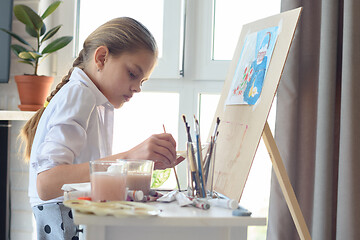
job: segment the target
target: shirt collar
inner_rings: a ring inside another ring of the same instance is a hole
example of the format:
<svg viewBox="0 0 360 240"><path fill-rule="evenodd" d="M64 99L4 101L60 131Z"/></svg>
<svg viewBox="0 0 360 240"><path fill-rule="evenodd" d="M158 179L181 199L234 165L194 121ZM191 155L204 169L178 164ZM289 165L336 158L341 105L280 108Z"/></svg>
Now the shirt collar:
<svg viewBox="0 0 360 240"><path fill-rule="evenodd" d="M91 91L92 91L96 98L96 105L99 106L99 105L110 106L112 107L112 105L104 95L97 87L93 82L86 74L83 70L77 67L75 67L72 72L71 77L70 75L70 80L76 80L80 81L88 87L89 87Z"/></svg>

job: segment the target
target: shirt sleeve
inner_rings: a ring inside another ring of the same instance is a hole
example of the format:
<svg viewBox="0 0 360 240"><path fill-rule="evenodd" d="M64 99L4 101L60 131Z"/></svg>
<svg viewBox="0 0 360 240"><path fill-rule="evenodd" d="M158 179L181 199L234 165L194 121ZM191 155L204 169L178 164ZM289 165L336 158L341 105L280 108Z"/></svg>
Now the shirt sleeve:
<svg viewBox="0 0 360 240"><path fill-rule="evenodd" d="M36 152L37 156L36 166L35 167L37 173L47 170L55 166L65 164L72 164L77 156L78 157L86 142L87 136L87 130L90 118L96 106L96 101L95 97L88 88L80 85L75 85L67 89L66 93L55 99L56 96L52 99L56 101L51 113L43 124L46 124L44 141L39 146Z"/></svg>

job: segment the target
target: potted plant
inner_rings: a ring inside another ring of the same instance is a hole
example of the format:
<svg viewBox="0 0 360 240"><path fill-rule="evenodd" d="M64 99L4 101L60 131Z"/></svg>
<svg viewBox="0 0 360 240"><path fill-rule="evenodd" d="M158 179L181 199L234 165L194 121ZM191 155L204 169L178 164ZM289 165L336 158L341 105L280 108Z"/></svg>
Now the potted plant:
<svg viewBox="0 0 360 240"><path fill-rule="evenodd" d="M54 79L48 76L38 76L38 67L40 62L48 56L69 44L73 38L72 36L66 36L58 38L48 43L51 38L58 32L61 27L61 24L47 31L45 24L43 20L55 11L62 1L55 1L49 6L41 16L24 4L15 5L13 11L16 18L25 25L26 32L32 37L36 39L36 44L34 47L18 35L14 33L1 28L0 29L10 35L22 44L13 44L10 46L13 52L20 58L19 62L31 65L35 71L31 74L17 75L15 78L19 94L21 105L19 105L20 110L35 111L42 107L48 95Z"/></svg>

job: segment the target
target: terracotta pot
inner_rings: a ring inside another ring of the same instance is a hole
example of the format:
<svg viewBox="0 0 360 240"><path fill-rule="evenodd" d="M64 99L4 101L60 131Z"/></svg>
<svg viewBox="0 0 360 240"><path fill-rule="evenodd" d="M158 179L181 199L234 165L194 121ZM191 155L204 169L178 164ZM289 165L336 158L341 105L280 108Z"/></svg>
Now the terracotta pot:
<svg viewBox="0 0 360 240"><path fill-rule="evenodd" d="M54 77L45 76L23 75L18 75L14 77L17 85L21 105L17 106L23 111L36 111L43 106L46 99L49 94L51 86L54 80Z"/></svg>

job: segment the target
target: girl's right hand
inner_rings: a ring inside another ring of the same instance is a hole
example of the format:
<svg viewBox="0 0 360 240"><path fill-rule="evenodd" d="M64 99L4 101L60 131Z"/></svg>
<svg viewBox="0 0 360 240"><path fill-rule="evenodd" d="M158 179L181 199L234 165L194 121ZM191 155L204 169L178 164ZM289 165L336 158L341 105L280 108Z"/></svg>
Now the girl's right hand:
<svg viewBox="0 0 360 240"><path fill-rule="evenodd" d="M170 133L162 133L160 134L155 134L151 136L143 142L133 148L125 153L125 159L145 159L154 161L154 169L163 169L172 167L178 164L180 161L176 159L176 142Z"/></svg>

